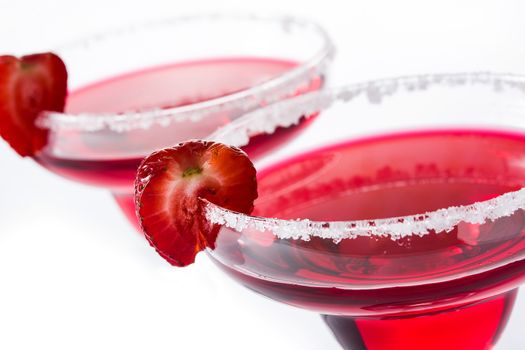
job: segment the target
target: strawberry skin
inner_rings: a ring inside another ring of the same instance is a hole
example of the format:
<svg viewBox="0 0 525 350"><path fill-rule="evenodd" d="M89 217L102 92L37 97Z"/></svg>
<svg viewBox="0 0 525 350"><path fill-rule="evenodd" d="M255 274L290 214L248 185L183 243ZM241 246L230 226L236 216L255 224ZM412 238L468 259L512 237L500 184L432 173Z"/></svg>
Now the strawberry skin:
<svg viewBox="0 0 525 350"><path fill-rule="evenodd" d="M59 57L52 53L43 53L25 56L18 58L11 56L0 56L0 136L6 140L14 150L22 156L32 156L47 144L48 130L38 128L35 124L35 120L42 111L50 111L63 112L67 91L67 73L65 65Z"/></svg>
<svg viewBox="0 0 525 350"><path fill-rule="evenodd" d="M253 209L253 203L257 196L256 171L246 154L239 149L218 143L203 141L191 141L158 151L145 158L139 168L135 185L135 197L137 216L146 237L159 254L174 266L186 266L194 262L196 254L207 247L214 249L219 226L209 224L204 214L201 198L231 210L250 214Z"/></svg>

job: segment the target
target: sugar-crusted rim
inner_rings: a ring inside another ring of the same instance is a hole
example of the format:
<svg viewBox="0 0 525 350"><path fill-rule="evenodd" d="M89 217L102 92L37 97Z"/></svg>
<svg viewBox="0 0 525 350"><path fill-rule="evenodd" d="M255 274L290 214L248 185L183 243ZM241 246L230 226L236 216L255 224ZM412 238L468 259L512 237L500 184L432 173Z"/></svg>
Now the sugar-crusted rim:
<svg viewBox="0 0 525 350"><path fill-rule="evenodd" d="M288 220L251 216L228 210L209 202L205 202L206 216L210 222L228 227L240 232L248 228L271 232L279 238L308 240L312 237L319 237L331 239L337 242L343 239L365 236L388 237L395 240L411 236L423 236L432 232L449 232L460 223L482 224L490 220L494 220L511 215L521 209L525 209L525 187L516 191L508 192L489 200L474 203L470 205L454 206L420 214L372 220L340 221L313 221L306 219ZM371 81L356 84L325 91L311 93L277 103L250 113L215 132L209 139L237 146L247 145L250 136L265 133L271 133L278 127L285 127L298 123L301 118L330 107L333 103L344 103L364 94L371 103L380 103L382 99L403 91L407 92L424 90L434 86L488 85L499 91L506 88L519 90L525 93L525 76L520 75L485 72L469 72L465 73L417 75Z"/></svg>
<svg viewBox="0 0 525 350"><path fill-rule="evenodd" d="M335 54L335 48L330 38L323 28L315 22L290 16L263 16L252 14L235 14L211 13L198 15L184 16L153 22L147 22L141 25L122 28L113 31L104 36L96 35L63 47L79 46L81 43L107 39L112 36L125 34L148 27L182 25L189 21L220 21L229 20L271 22L281 25L284 31L288 31L293 26L312 30L321 38L323 43L319 50L298 66L276 77L250 88L224 96L184 106L165 109L149 109L144 111L120 113L83 113L73 114L53 112L43 112L36 122L39 127L54 130L70 130L94 132L107 129L117 132L123 132L139 129L146 129L155 124L168 127L171 123L188 122L195 122L201 120L207 116L227 110L237 109L248 110L258 107L261 101L272 103L295 92L298 87L306 81L324 74Z"/></svg>

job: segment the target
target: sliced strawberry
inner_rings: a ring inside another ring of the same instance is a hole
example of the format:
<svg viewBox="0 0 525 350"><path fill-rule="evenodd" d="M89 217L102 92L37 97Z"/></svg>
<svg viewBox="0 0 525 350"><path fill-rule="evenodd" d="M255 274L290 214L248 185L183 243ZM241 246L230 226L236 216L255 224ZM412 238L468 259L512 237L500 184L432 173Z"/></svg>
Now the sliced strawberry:
<svg viewBox="0 0 525 350"><path fill-rule="evenodd" d="M42 111L63 111L67 90L67 72L64 64L59 57L51 53L44 53L25 56L18 58L11 56L0 56L0 135L22 156L31 156L43 147L47 142L48 131L35 126L35 120Z"/></svg>
<svg viewBox="0 0 525 350"><path fill-rule="evenodd" d="M253 209L253 203L257 196L256 170L245 153L237 148L217 143L204 141L190 141L154 153L144 159L138 170L135 186L135 199L137 214L144 233L151 244L163 258L175 266L186 266L193 263L197 253L207 247L214 248L216 237L218 233L218 226L209 224L203 214L203 203L199 198L205 199L224 208L249 214Z"/></svg>

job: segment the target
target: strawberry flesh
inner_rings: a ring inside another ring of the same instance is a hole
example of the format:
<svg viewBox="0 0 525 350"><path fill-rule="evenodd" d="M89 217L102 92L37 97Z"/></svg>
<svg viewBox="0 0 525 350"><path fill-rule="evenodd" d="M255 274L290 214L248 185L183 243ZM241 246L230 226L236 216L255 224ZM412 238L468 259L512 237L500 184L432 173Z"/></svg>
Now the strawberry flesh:
<svg viewBox="0 0 525 350"><path fill-rule="evenodd" d="M32 156L46 145L49 131L40 128L35 125L35 120L42 111L50 111L63 112L67 91L67 73L65 65L59 57L52 53L42 53L17 58L13 56L0 56L0 136L6 140L14 150L22 156Z"/></svg>
<svg viewBox="0 0 525 350"><path fill-rule="evenodd" d="M256 171L246 154L240 149L213 142L201 141L189 141L170 148L158 151L145 158L139 168L135 185L135 197L137 216L147 239L162 257L175 266L186 266L194 262L196 254L207 247L214 248L219 227L208 222L204 214L204 203L199 199L205 199L227 209L248 214L253 210L253 203L257 196Z"/></svg>

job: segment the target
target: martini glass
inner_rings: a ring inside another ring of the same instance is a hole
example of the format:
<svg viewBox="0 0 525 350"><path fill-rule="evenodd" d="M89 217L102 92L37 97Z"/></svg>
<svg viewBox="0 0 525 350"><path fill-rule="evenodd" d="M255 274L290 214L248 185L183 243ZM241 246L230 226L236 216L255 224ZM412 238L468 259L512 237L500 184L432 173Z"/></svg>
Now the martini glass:
<svg viewBox="0 0 525 350"><path fill-rule="evenodd" d="M33 158L48 170L75 181L108 189L131 222L136 224L132 195L135 172L142 158L156 149L169 146L190 138L202 138L249 110L292 96L321 88L325 80L327 68L334 54L334 48L325 31L313 22L290 17L270 17L247 15L210 14L175 18L129 26L64 45L55 50L64 60L69 70L70 88L65 113L43 113L37 122L39 126L50 130L48 145Z"/></svg>
<svg viewBox="0 0 525 350"><path fill-rule="evenodd" d="M518 287L525 277L525 76L482 73L424 75L372 81L327 91L314 92L283 101L250 113L220 130L209 138L238 146L246 144L252 136L272 131L277 126L292 124L304 115L320 114L305 132L271 155L254 159L258 174L258 197L252 216L230 211L206 202L206 218L220 227L215 249L207 251L215 263L232 278L255 292L280 302L319 313L344 349L491 349L504 328L512 309Z"/></svg>

